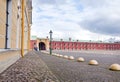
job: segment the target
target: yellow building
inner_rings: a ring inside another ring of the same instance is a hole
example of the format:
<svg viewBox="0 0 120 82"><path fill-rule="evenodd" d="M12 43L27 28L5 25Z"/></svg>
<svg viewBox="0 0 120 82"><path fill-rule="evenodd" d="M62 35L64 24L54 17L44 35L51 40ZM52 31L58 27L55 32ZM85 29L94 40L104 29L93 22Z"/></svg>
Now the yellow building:
<svg viewBox="0 0 120 82"><path fill-rule="evenodd" d="M0 49L19 49L17 50L21 49L21 40L22 36L21 38L22 32L21 34L22 28L21 29L22 25L21 27L22 23L22 0L0 0ZM32 23L32 0L23 0L24 2L24 10L23 8L24 12L24 42L23 46L24 44L24 49L28 49L28 42L30 34L29 31L30 28Z"/></svg>
<svg viewBox="0 0 120 82"><path fill-rule="evenodd" d="M16 61L22 56L22 57L24 56L22 55L26 53L25 51L24 53L24 50L29 49L30 32L30 28L32 23L32 0L0 0L0 73L3 71L12 64ZM1 52L2 51L7 51L5 52ZM23 52L23 54L21 53Z"/></svg>

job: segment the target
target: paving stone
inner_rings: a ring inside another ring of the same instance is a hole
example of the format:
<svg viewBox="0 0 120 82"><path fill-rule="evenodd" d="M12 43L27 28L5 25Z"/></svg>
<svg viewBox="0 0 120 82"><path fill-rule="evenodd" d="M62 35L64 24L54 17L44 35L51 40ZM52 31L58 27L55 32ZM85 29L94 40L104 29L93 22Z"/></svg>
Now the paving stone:
<svg viewBox="0 0 120 82"><path fill-rule="evenodd" d="M119 79L120 73L119 71L110 71L108 67L113 63L117 63L120 64L119 62L120 60L120 55L114 55L95 53L94 54L92 53L75 52L55 51L55 53L56 53L69 56L71 55L75 57L76 60L79 57L83 57L87 60L85 62L81 62L81 63L74 61L67 60L63 58L61 58L54 56L44 54L40 52L32 51L34 52L29 52L25 57L20 59L3 72L0 75L0 82L120 82L120 77ZM88 65L89 60L92 60L90 59L95 59L99 61L100 65L96 66L92 66Z"/></svg>
<svg viewBox="0 0 120 82"><path fill-rule="evenodd" d="M45 80L47 81L45 82L50 82L54 81L55 82L59 82L57 79L49 69L45 63L43 62L39 56L40 55L35 54L35 51L31 51L33 52L29 52L27 55L26 54L24 58L21 58L16 62L8 68L3 72L0 74L0 82L44 82ZM49 79L47 80L45 79Z"/></svg>
<svg viewBox="0 0 120 82"><path fill-rule="evenodd" d="M110 72L109 67L112 63L116 63L120 64L120 57L119 53L118 55L115 54L111 55L99 53L98 52L93 54L94 53L85 53L78 51L79 52L75 51L76 52L68 51L53 51L54 53L70 56L74 56L76 60L79 57L83 57L87 60L84 62L78 63L80 62L66 60L66 59L53 56L42 54L40 52L36 52L38 55L39 53L40 58L46 63L49 68L60 81L61 82L120 82L120 71L111 71ZM100 65L96 66L94 66L88 65L89 60L90 60L93 59L98 60Z"/></svg>

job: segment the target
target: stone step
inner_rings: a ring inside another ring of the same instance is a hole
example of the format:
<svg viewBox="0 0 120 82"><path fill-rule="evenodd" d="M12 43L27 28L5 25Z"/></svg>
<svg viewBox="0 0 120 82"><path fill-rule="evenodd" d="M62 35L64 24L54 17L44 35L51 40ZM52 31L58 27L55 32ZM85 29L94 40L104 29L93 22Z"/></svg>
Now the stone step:
<svg viewBox="0 0 120 82"><path fill-rule="evenodd" d="M2 72L15 62L21 57L20 50L10 50L8 51L0 52L0 74ZM26 54L26 51L25 52Z"/></svg>

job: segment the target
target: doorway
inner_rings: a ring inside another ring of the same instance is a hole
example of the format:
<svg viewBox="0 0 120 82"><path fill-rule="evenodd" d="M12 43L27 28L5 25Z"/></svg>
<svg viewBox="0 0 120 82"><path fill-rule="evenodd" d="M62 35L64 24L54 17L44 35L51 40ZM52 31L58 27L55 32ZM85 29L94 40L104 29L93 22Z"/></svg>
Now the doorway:
<svg viewBox="0 0 120 82"><path fill-rule="evenodd" d="M40 42L39 45L39 50L46 50L46 46L44 42Z"/></svg>

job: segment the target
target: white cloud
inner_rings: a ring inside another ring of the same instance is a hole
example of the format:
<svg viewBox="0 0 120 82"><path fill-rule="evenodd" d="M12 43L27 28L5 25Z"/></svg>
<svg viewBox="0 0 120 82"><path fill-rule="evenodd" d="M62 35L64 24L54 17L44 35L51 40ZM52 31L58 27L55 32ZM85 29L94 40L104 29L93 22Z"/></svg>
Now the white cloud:
<svg viewBox="0 0 120 82"><path fill-rule="evenodd" d="M36 35L40 37L44 37L49 36L49 31L52 30L53 30L53 38L63 38L65 39L70 37L74 39L91 40L104 40L108 39L112 37L117 37L115 38L120 39L118 38L120 31L119 26L120 26L119 22L120 18L120 14L119 5L120 1L118 0L89 0L52 0L54 1L48 0L34 0L33 5L33 21L32 30L32 35Z"/></svg>

